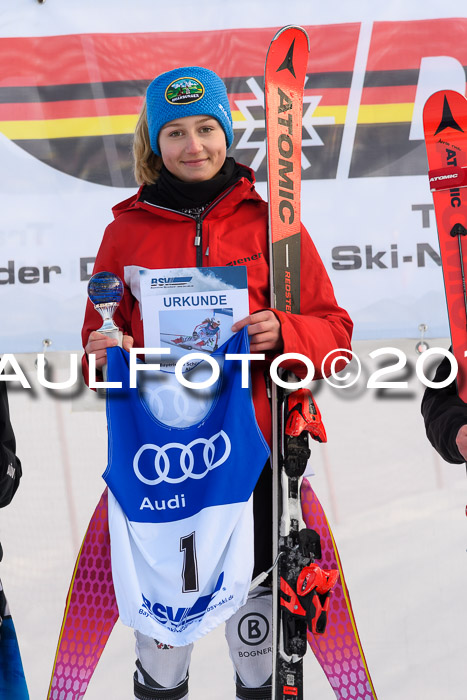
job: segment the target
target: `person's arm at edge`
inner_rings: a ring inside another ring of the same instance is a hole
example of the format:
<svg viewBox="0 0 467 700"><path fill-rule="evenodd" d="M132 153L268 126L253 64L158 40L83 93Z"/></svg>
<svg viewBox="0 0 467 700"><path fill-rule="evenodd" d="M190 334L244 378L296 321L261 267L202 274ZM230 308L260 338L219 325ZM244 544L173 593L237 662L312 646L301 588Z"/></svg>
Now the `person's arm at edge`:
<svg viewBox="0 0 467 700"><path fill-rule="evenodd" d="M427 387L422 400L421 409L424 420L427 437L433 446L443 459L448 462L458 464L466 461L457 446L456 439L462 426L467 424L467 405L458 396L455 380L441 390ZM445 357L437 368L433 381L441 382L449 376L451 366L449 360Z"/></svg>
<svg viewBox="0 0 467 700"><path fill-rule="evenodd" d="M22 472L21 463L19 459L16 455L16 442L10 420L8 400L6 386L4 382L0 382L0 507L5 507L10 503L18 487Z"/></svg>

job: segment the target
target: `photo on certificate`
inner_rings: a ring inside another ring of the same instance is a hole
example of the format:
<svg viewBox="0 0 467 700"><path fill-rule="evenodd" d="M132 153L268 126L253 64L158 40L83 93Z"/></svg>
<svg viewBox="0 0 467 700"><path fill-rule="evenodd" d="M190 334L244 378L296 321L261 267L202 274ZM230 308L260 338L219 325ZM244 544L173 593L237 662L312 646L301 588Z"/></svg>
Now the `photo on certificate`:
<svg viewBox="0 0 467 700"><path fill-rule="evenodd" d="M178 359L187 351L205 352L210 354L219 348L231 335L230 329L232 325L233 308L214 308L201 311L193 310L185 311L175 314L169 311L159 311L159 317L161 342L178 349L179 353L172 351L173 358Z"/></svg>

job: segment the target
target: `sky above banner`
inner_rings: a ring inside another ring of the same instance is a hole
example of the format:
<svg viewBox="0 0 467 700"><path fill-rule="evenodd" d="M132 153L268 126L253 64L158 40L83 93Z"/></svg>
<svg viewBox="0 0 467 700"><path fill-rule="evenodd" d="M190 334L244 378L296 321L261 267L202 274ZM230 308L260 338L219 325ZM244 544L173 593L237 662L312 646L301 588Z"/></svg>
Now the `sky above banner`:
<svg viewBox="0 0 467 700"><path fill-rule="evenodd" d="M461 12L436 0L393 0L383 3L377 3L372 0L336 0L332 4L309 0L267 0L226 0L220 4L217 0L202 0L202 4L187 0L178 0L175 6L165 5L153 0L133 0L130 13L126 0L99 0L99 4L91 0L67 0L66 8L61 0L45 0L42 6L35 0L15 0L14 4L4 0L0 1L2 19L0 36L47 36L51 34L135 32L148 31L179 31L183 28L199 31L233 28L268 27L280 27L289 24L329 24L355 22L394 21L462 16Z"/></svg>

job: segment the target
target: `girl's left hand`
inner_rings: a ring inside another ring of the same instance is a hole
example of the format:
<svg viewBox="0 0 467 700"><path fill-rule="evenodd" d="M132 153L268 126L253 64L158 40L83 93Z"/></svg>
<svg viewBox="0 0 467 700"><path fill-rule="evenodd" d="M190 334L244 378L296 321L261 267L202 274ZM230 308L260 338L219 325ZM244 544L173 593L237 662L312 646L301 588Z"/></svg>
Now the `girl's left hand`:
<svg viewBox="0 0 467 700"><path fill-rule="evenodd" d="M239 332L243 327L248 326L248 334L250 337L250 349L252 353L269 352L267 351L280 352L283 348L283 343L280 322L274 313L269 310L265 310L254 313L235 323L232 327L232 332Z"/></svg>

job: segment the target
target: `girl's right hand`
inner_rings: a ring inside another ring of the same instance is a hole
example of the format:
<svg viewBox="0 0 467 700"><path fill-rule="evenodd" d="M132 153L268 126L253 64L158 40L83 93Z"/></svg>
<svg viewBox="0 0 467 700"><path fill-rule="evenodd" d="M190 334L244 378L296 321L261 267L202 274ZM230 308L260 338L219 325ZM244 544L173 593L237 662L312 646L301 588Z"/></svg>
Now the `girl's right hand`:
<svg viewBox="0 0 467 700"><path fill-rule="evenodd" d="M106 351L107 347L112 347L118 344L117 340L97 331L91 331L88 341L85 347L85 351L87 355L91 354L95 354L96 360L96 368L101 369L107 362ZM122 346L128 353L134 342L133 337L127 335L123 336Z"/></svg>

